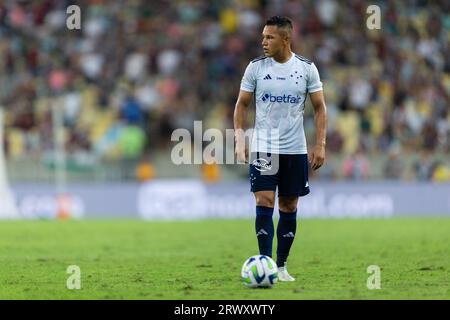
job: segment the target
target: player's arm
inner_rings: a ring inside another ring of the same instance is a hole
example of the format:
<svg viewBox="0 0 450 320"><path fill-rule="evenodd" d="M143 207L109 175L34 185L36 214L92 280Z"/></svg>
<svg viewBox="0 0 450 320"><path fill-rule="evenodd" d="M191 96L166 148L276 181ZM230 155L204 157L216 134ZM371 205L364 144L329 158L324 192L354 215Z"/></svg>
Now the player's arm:
<svg viewBox="0 0 450 320"><path fill-rule="evenodd" d="M323 93L323 91L321 90L311 93L310 94L310 98L314 111L314 117L316 132L316 143L310 156L311 169L316 170L322 166L325 160L326 133L327 129L327 111Z"/></svg>
<svg viewBox="0 0 450 320"><path fill-rule="evenodd" d="M245 124L247 119L248 109L253 99L253 92L243 91L245 90L240 90L238 98L235 106L234 115L235 144L235 152L237 159L238 163L242 163L247 162L248 155L248 151L245 147Z"/></svg>

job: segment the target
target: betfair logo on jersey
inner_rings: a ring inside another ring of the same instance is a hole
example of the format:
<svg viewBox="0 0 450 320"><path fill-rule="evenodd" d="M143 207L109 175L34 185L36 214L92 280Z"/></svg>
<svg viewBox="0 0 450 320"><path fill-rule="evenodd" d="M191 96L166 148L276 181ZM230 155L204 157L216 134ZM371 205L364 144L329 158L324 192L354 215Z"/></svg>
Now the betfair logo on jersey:
<svg viewBox="0 0 450 320"><path fill-rule="evenodd" d="M287 95L286 94L277 96L271 94L271 93L267 93L263 95L262 101L265 102L271 102L286 103L290 103L295 104L300 103L300 97L297 96Z"/></svg>

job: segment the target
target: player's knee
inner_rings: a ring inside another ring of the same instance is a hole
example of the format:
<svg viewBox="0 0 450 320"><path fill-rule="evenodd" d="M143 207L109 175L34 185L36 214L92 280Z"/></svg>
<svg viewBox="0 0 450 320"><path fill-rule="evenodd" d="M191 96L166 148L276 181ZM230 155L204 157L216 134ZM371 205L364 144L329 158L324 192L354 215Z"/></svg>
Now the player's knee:
<svg viewBox="0 0 450 320"><path fill-rule="evenodd" d="M256 205L259 206L269 207L273 208L274 206L274 198L268 195L262 194L257 194L256 197Z"/></svg>
<svg viewBox="0 0 450 320"><path fill-rule="evenodd" d="M287 205L283 206L279 205L280 212L281 211L290 213L295 211L297 207L294 205Z"/></svg>
<svg viewBox="0 0 450 320"><path fill-rule="evenodd" d="M286 198L288 199L279 198L279 209L284 212L294 212L297 208L298 199L296 198Z"/></svg>

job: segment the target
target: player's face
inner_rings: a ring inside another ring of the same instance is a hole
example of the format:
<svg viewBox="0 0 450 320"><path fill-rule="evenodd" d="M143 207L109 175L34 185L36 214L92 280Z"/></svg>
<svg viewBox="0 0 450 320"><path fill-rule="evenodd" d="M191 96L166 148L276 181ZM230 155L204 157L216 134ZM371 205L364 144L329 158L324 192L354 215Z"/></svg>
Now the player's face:
<svg viewBox="0 0 450 320"><path fill-rule="evenodd" d="M285 48L288 43L285 34L276 26L265 26L262 33L263 41L262 39L262 44L265 56L271 57L276 55L280 52L285 49Z"/></svg>

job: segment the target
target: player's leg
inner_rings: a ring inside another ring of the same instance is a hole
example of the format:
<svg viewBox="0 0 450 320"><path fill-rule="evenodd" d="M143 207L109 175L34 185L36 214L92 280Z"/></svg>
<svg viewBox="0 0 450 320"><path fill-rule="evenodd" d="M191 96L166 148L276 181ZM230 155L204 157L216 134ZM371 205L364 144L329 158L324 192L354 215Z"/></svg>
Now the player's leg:
<svg viewBox="0 0 450 320"><path fill-rule="evenodd" d="M258 244L260 254L265 255L272 257L272 249L274 233L273 214L274 209L275 193L274 191L259 191L254 193L256 202L256 211L255 228Z"/></svg>
<svg viewBox="0 0 450 320"><path fill-rule="evenodd" d="M288 274L286 264L297 230L297 213L298 197L307 195L310 191L308 181L308 165L307 154L302 155L284 155L280 156L279 191L279 211L280 217L277 229L277 238L278 242L277 249L277 266L280 268L279 277L281 281L294 281L295 279Z"/></svg>
<svg viewBox="0 0 450 320"><path fill-rule="evenodd" d="M277 267L284 267L287 261L292 244L294 240L297 228L297 210L298 196L280 196L278 201L279 205L279 220L277 228L277 238L278 242L277 251Z"/></svg>
<svg viewBox="0 0 450 320"><path fill-rule="evenodd" d="M278 178L278 174L272 174L266 171L259 165L261 158L259 157L265 157L265 161L262 163L270 163L270 159L265 156L258 153L252 153L250 158L249 175L251 187L251 190L254 194L256 202L256 211L255 228L259 250L260 254L272 257L272 248L274 233L273 215L275 198L275 194Z"/></svg>

